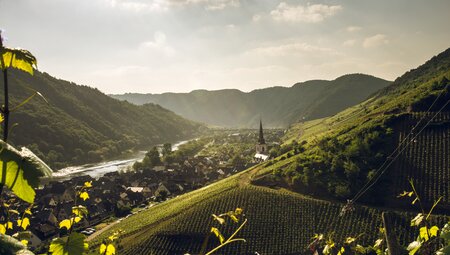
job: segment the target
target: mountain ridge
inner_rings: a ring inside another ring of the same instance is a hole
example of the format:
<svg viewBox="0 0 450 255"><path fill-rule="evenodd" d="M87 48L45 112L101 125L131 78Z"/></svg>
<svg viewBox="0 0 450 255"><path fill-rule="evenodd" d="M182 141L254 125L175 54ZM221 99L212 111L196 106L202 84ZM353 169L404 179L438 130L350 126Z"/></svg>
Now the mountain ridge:
<svg viewBox="0 0 450 255"><path fill-rule="evenodd" d="M266 127L286 127L296 121L303 119L313 119L331 115L347 107L362 101L375 92L387 86L391 82L366 74L357 73L344 75L333 80L327 80L317 79L296 83L290 87L277 86L258 89L248 92L244 92L237 89L207 90L196 90L186 93L177 93L171 92L159 94L153 94L127 93L119 95L109 95L115 98L128 101L139 105L148 102L159 104L188 119L212 125L228 127L256 127L260 116L262 117ZM347 93L339 93L340 89L347 90ZM327 101L334 101L330 106ZM321 98L323 92L325 97Z"/></svg>

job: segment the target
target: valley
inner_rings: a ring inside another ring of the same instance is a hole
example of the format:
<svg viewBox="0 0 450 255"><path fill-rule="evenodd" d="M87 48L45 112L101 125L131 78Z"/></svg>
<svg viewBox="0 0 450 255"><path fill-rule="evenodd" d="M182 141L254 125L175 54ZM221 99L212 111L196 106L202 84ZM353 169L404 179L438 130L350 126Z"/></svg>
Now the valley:
<svg viewBox="0 0 450 255"><path fill-rule="evenodd" d="M450 33L446 33L450 20L448 0L311 1L179 0L45 0L0 1L0 255L446 255L450 254Z"/></svg>

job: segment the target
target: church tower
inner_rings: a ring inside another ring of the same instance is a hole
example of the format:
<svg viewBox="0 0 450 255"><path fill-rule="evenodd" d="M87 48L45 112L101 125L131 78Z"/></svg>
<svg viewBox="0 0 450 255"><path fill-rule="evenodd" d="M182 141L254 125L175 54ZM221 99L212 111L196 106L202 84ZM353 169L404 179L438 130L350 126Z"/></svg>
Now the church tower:
<svg viewBox="0 0 450 255"><path fill-rule="evenodd" d="M257 154L261 154L268 155L268 147L266 143L265 142L263 131L262 122L260 118L260 123L259 136L258 143L256 146L256 152Z"/></svg>

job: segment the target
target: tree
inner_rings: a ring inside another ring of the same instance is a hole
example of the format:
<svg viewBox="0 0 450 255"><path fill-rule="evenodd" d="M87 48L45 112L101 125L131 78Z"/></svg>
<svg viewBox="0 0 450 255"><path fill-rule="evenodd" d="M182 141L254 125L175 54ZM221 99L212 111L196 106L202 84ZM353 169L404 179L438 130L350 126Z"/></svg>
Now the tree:
<svg viewBox="0 0 450 255"><path fill-rule="evenodd" d="M162 154L164 157L172 153L172 147L171 143L165 143L164 145L163 143Z"/></svg>
<svg viewBox="0 0 450 255"><path fill-rule="evenodd" d="M149 163L152 165L150 166L156 166L161 164L161 160L160 158L158 149L155 147L154 147L146 153L146 157L150 158L149 159Z"/></svg>

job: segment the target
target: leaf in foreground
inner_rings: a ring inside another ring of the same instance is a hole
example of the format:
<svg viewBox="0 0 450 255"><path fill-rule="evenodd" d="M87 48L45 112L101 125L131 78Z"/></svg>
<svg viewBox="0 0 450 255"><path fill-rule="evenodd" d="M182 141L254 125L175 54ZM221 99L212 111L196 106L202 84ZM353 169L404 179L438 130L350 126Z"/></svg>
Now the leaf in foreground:
<svg viewBox="0 0 450 255"><path fill-rule="evenodd" d="M87 248L87 243L83 242L85 241L85 236L82 234L75 232L73 232L69 237L59 238L55 238L51 243L49 248L49 252L50 252L54 255L82 255L83 253Z"/></svg>
<svg viewBox="0 0 450 255"><path fill-rule="evenodd" d="M0 254L5 255L13 255L17 254L26 255L33 255L33 253L26 249L26 247L19 241L11 236L0 234Z"/></svg>
<svg viewBox="0 0 450 255"><path fill-rule="evenodd" d="M23 49L18 48L14 49L4 47L0 49L0 54L2 58L0 62L0 68L5 69L11 67L21 70L33 75L33 66L37 66L37 61L35 57L28 51Z"/></svg>
<svg viewBox="0 0 450 255"><path fill-rule="evenodd" d="M37 188L39 184L39 177L50 176L52 171L44 162L28 149L23 146L20 152L10 145L0 140L0 182L4 184L20 198L29 203L33 203L36 194L33 188Z"/></svg>

